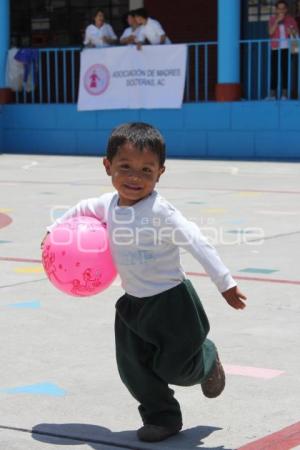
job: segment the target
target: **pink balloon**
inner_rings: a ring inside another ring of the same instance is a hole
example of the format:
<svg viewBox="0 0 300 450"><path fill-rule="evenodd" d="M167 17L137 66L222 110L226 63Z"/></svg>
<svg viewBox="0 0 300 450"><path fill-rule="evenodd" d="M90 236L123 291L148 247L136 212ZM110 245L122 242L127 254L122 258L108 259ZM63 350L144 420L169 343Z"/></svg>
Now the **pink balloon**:
<svg viewBox="0 0 300 450"><path fill-rule="evenodd" d="M112 283L116 276L117 272L110 252L107 231L101 222L94 218L82 216L70 219L54 228L47 238L43 247L42 260L45 271L49 279L55 287L64 292L73 296L82 297L94 295L104 290Z"/></svg>

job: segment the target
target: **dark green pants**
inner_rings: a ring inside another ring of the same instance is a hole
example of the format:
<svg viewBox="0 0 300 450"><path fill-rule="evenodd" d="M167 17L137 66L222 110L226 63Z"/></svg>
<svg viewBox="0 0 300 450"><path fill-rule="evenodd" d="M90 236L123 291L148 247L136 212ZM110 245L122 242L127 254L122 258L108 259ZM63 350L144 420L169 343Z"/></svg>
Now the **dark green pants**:
<svg viewBox="0 0 300 450"><path fill-rule="evenodd" d="M117 301L116 308L115 333L116 337L116 355L119 372L122 380L136 400L140 403L139 410L144 424L151 424L171 426L182 425L182 418L179 404L174 397L174 391L169 388L168 384L184 386L191 386L202 382L208 375L212 369L216 358L216 350L214 344L206 338L209 331L209 322L197 294L189 280L186 280L179 285L162 293L142 299L125 294Z"/></svg>

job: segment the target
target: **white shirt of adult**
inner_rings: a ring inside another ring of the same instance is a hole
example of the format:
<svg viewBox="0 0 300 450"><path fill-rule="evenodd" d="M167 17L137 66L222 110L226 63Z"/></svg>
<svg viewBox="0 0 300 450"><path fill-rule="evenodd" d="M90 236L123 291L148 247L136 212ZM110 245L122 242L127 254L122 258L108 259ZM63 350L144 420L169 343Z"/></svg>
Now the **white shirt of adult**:
<svg viewBox="0 0 300 450"><path fill-rule="evenodd" d="M139 27L138 37L138 41L142 43L146 41L146 40L150 42L150 44L155 45L160 44L161 35L162 36L166 34L161 25L159 22L151 18L148 18L146 24ZM168 36L165 40L164 44L170 44L171 42Z"/></svg>
<svg viewBox="0 0 300 450"><path fill-rule="evenodd" d="M134 37L135 35L135 41L136 42L132 43L126 45L133 45L137 42L137 38L139 31L140 26L139 28L134 29L131 27L127 27L123 32L120 38L120 42L123 39L127 38L133 35Z"/></svg>
<svg viewBox="0 0 300 450"><path fill-rule="evenodd" d="M286 27L282 24L280 24L279 27L280 37L279 48L283 49L287 49L289 47L289 43L287 39L285 28Z"/></svg>
<svg viewBox="0 0 300 450"><path fill-rule="evenodd" d="M111 39L117 39L117 37L111 25L106 23L104 23L100 28L96 27L93 23L86 28L85 32L84 45L91 45L97 47L105 47L110 45L103 40L104 37L107 37Z"/></svg>
<svg viewBox="0 0 300 450"><path fill-rule="evenodd" d="M215 248L209 243L196 224L186 219L173 205L168 202L154 190L149 196L130 207L122 207L118 206L119 197L117 193L108 193L96 198L87 199L80 202L47 228L50 233L54 227L72 217L81 216L88 216L96 218L106 225L112 254L125 291L129 294L141 298L158 294L176 286L182 282L186 277L180 261L180 248L187 250L198 260L217 287L220 292L224 292L237 284L220 258Z"/></svg>

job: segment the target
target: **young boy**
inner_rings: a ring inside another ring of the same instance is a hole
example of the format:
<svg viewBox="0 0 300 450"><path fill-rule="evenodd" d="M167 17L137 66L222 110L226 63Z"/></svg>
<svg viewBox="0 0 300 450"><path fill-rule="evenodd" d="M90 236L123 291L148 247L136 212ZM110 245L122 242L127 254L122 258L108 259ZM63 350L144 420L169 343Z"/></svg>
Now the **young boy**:
<svg viewBox="0 0 300 450"><path fill-rule="evenodd" d="M187 248L202 265L229 305L236 309L244 309L246 297L239 289L213 247L205 239L196 225L185 218L180 212L157 193L154 187L165 170L165 143L160 133L152 126L142 123L123 124L114 130L108 142L107 155L103 161L106 172L111 178L116 192L82 201L48 228L48 233L59 223L73 216L84 215L95 217L107 225L112 254L126 293L117 301L115 327L117 364L121 378L130 392L140 404L139 411L144 425L136 432L140 440L149 442L160 441L179 432L183 426L180 406L167 384L186 386L200 384L204 395L211 398L219 396L225 385L225 375L214 344L206 338L209 330L209 323L200 301L191 283L186 277L180 263L179 247Z"/></svg>

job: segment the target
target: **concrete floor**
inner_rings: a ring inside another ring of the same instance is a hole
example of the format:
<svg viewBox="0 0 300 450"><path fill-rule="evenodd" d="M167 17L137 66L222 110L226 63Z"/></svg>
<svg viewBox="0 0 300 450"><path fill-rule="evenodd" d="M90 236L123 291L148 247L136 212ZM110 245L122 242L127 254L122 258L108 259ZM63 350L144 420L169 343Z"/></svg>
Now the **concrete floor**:
<svg viewBox="0 0 300 450"><path fill-rule="evenodd" d="M223 395L214 400L204 399L200 387L176 388L176 396L182 406L185 427L182 433L159 444L142 444L136 439L135 430L141 426L136 403L121 383L115 362L113 326L115 301L122 293L118 278L108 290L94 297L77 299L60 293L47 281L41 266L40 241L52 217L58 217L64 209L84 198L93 197L111 190L110 180L104 172L100 159L92 157L17 155L2 154L0 158L0 324L2 343L0 347L0 397L1 401L0 426L0 450L94 449L99 450L136 449L221 450L286 450L300 447L299 381L300 293L299 259L300 241L300 163L170 160L157 189L188 217L197 222L213 243L248 297L248 307L243 311L235 311L229 307L192 256L183 252L183 263L204 304L211 323L210 337L216 342L227 373L227 385Z"/></svg>

